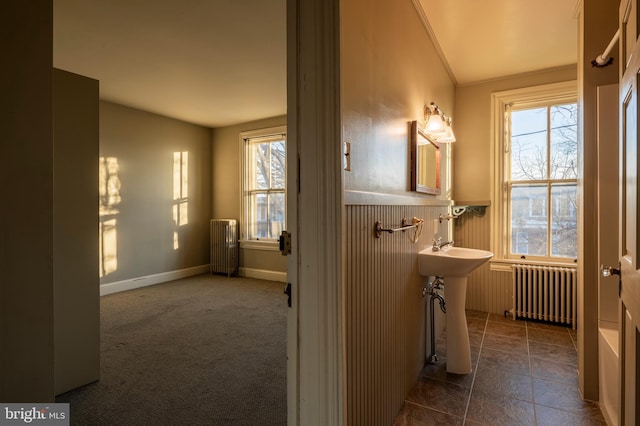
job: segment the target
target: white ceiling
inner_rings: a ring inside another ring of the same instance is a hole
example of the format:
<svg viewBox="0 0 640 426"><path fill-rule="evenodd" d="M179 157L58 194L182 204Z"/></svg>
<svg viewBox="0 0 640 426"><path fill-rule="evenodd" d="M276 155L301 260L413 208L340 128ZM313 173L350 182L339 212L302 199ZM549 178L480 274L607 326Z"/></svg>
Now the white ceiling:
<svg viewBox="0 0 640 426"><path fill-rule="evenodd" d="M209 127L217 127L286 114L286 0L54 0L54 67L100 80L100 98ZM457 84L465 84L553 67L575 64L577 59L577 22L575 18L576 0L413 0L421 14Z"/></svg>
<svg viewBox="0 0 640 426"><path fill-rule="evenodd" d="M460 85L489 80L511 75L576 64L578 48L578 29L577 10L580 0L414 0L422 8L425 25L435 40L436 47L447 64L456 84Z"/></svg>
<svg viewBox="0 0 640 426"><path fill-rule="evenodd" d="M286 0L54 0L54 67L100 80L100 98L209 127L216 127L286 114Z"/></svg>

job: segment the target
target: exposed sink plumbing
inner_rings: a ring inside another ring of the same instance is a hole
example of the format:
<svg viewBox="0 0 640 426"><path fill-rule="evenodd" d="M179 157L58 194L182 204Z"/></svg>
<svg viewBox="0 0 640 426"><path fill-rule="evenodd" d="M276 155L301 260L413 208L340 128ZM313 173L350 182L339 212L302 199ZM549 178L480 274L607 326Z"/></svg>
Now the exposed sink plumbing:
<svg viewBox="0 0 640 426"><path fill-rule="evenodd" d="M431 353L428 361L430 364L434 364L438 363L438 357L436 353L435 323L435 300L437 300L443 313L446 313L445 300L443 296L437 293L437 290L443 289L444 280L443 277L435 277L434 280L428 283L427 287L423 288L423 296L430 295L430 333Z"/></svg>

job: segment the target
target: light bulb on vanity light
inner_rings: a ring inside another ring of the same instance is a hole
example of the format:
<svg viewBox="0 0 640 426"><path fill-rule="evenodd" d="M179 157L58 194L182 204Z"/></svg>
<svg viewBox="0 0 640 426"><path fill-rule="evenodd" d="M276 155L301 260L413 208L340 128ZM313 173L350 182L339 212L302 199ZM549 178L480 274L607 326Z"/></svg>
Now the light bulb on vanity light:
<svg viewBox="0 0 640 426"><path fill-rule="evenodd" d="M430 105L425 105L424 109L425 123L424 133L432 140L439 143L450 143L456 141L451 124L451 119L444 114L434 102L431 102Z"/></svg>

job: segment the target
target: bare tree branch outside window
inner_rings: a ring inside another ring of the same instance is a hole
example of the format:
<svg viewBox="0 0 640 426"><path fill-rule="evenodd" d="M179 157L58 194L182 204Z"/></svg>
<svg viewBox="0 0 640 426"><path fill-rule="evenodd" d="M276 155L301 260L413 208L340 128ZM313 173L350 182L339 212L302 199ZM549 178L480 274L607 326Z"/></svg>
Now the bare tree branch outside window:
<svg viewBox="0 0 640 426"><path fill-rule="evenodd" d="M577 206L576 202L577 180L577 103L525 109L511 111L511 170L509 183L510 187L511 213L511 253L524 255L562 257L577 257Z"/></svg>
<svg viewBox="0 0 640 426"><path fill-rule="evenodd" d="M276 239L284 228L285 222L285 202L286 166L286 141L282 138L276 140L272 139L264 141L249 142L250 158L254 159L248 167L253 167L253 178L249 184L250 212L250 217L252 233L251 238L260 239Z"/></svg>

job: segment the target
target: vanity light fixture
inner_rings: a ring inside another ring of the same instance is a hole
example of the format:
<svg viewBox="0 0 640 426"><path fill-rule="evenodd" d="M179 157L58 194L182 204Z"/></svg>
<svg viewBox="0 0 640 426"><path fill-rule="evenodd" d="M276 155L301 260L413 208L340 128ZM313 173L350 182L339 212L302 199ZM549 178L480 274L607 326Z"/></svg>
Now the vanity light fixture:
<svg viewBox="0 0 640 426"><path fill-rule="evenodd" d="M425 105L424 109L425 119L425 132L429 135L435 135L440 134L445 132L446 126L446 122L443 114L440 110L437 105L432 102L429 106Z"/></svg>
<svg viewBox="0 0 640 426"><path fill-rule="evenodd" d="M452 123L451 118L445 115L433 101L429 105L425 105L424 109L425 123L424 131L430 139L438 143L448 143L455 142L456 140L452 127Z"/></svg>

